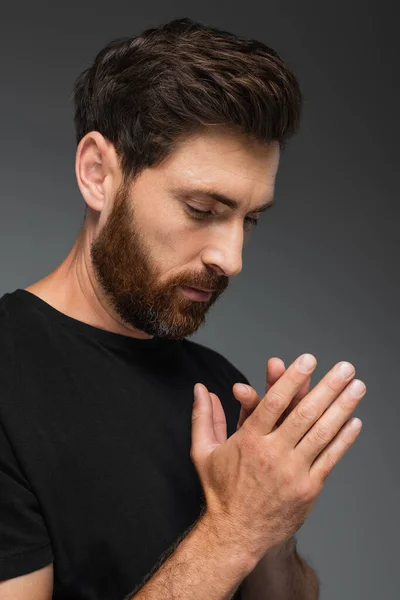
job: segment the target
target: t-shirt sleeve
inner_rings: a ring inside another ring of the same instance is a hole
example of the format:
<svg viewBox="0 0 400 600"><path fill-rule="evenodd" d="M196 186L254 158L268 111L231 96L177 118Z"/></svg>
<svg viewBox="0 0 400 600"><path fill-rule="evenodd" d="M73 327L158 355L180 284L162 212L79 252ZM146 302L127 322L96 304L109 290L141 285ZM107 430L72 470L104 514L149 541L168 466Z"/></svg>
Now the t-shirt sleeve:
<svg viewBox="0 0 400 600"><path fill-rule="evenodd" d="M51 544L36 496L21 471L3 428L0 422L0 581L23 575L41 568L50 563L54 560Z"/></svg>

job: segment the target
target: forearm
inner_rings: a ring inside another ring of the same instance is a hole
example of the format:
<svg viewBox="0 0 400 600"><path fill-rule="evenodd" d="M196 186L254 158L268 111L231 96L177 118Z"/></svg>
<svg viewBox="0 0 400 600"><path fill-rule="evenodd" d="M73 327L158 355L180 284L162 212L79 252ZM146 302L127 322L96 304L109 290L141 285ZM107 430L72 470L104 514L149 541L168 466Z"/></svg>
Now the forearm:
<svg viewBox="0 0 400 600"><path fill-rule="evenodd" d="M242 547L226 539L218 537L214 528L210 526L206 518L202 517L189 532L176 546L171 554L151 576L140 589L123 600L180 600L230 600L243 579L247 576L255 565L245 553Z"/></svg>
<svg viewBox="0 0 400 600"><path fill-rule="evenodd" d="M292 538L287 545L281 545L276 549L269 550L259 562L253 570L244 580L241 587L242 593L242 600L318 600L319 594L319 582L315 572L299 555L296 550L296 543Z"/></svg>

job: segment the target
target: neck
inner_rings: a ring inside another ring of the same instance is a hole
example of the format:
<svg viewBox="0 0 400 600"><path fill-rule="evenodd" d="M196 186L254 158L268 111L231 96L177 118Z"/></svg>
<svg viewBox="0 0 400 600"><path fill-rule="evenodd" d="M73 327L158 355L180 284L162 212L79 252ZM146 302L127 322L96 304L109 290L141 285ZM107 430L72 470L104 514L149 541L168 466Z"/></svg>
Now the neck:
<svg viewBox="0 0 400 600"><path fill-rule="evenodd" d="M152 337L142 331L137 330L124 324L109 305L96 280L90 258L90 250L91 238L84 224L71 250L63 261L56 269L40 280L25 288L61 312L71 317L96 327L116 333L141 339L148 339Z"/></svg>

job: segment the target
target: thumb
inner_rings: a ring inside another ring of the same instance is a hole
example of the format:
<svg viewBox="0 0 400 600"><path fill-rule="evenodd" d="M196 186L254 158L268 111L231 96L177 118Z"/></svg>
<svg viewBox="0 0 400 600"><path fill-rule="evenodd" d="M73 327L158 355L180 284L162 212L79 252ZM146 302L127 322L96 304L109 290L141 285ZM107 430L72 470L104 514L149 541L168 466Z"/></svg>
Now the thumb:
<svg viewBox="0 0 400 600"><path fill-rule="evenodd" d="M197 462L207 457L219 444L215 434L213 418L213 408L212 399L205 385L198 382L194 387L194 394L195 398L192 410L192 433L191 456L193 462Z"/></svg>

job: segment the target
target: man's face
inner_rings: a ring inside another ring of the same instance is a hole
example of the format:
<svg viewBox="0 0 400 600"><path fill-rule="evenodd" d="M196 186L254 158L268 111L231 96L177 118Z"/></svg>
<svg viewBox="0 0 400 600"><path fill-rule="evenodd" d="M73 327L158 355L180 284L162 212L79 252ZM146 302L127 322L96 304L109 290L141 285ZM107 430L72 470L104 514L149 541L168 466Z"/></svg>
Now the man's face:
<svg viewBox="0 0 400 600"><path fill-rule="evenodd" d="M242 267L242 251L253 226L250 220L261 216L255 210L272 199L279 160L279 145L275 142L268 146L252 143L235 134L213 130L183 141L175 152L160 166L145 169L131 185L119 189L115 197L108 217L91 246L91 257L96 278L111 306L125 323L151 336L179 339L189 336L205 323L206 313L228 286L229 278L238 274ZM237 208L230 207L204 193L211 190L237 201ZM180 286L213 290L208 298L196 299ZM191 208L210 213L204 215L191 212ZM203 190L203 194L192 191Z"/></svg>

